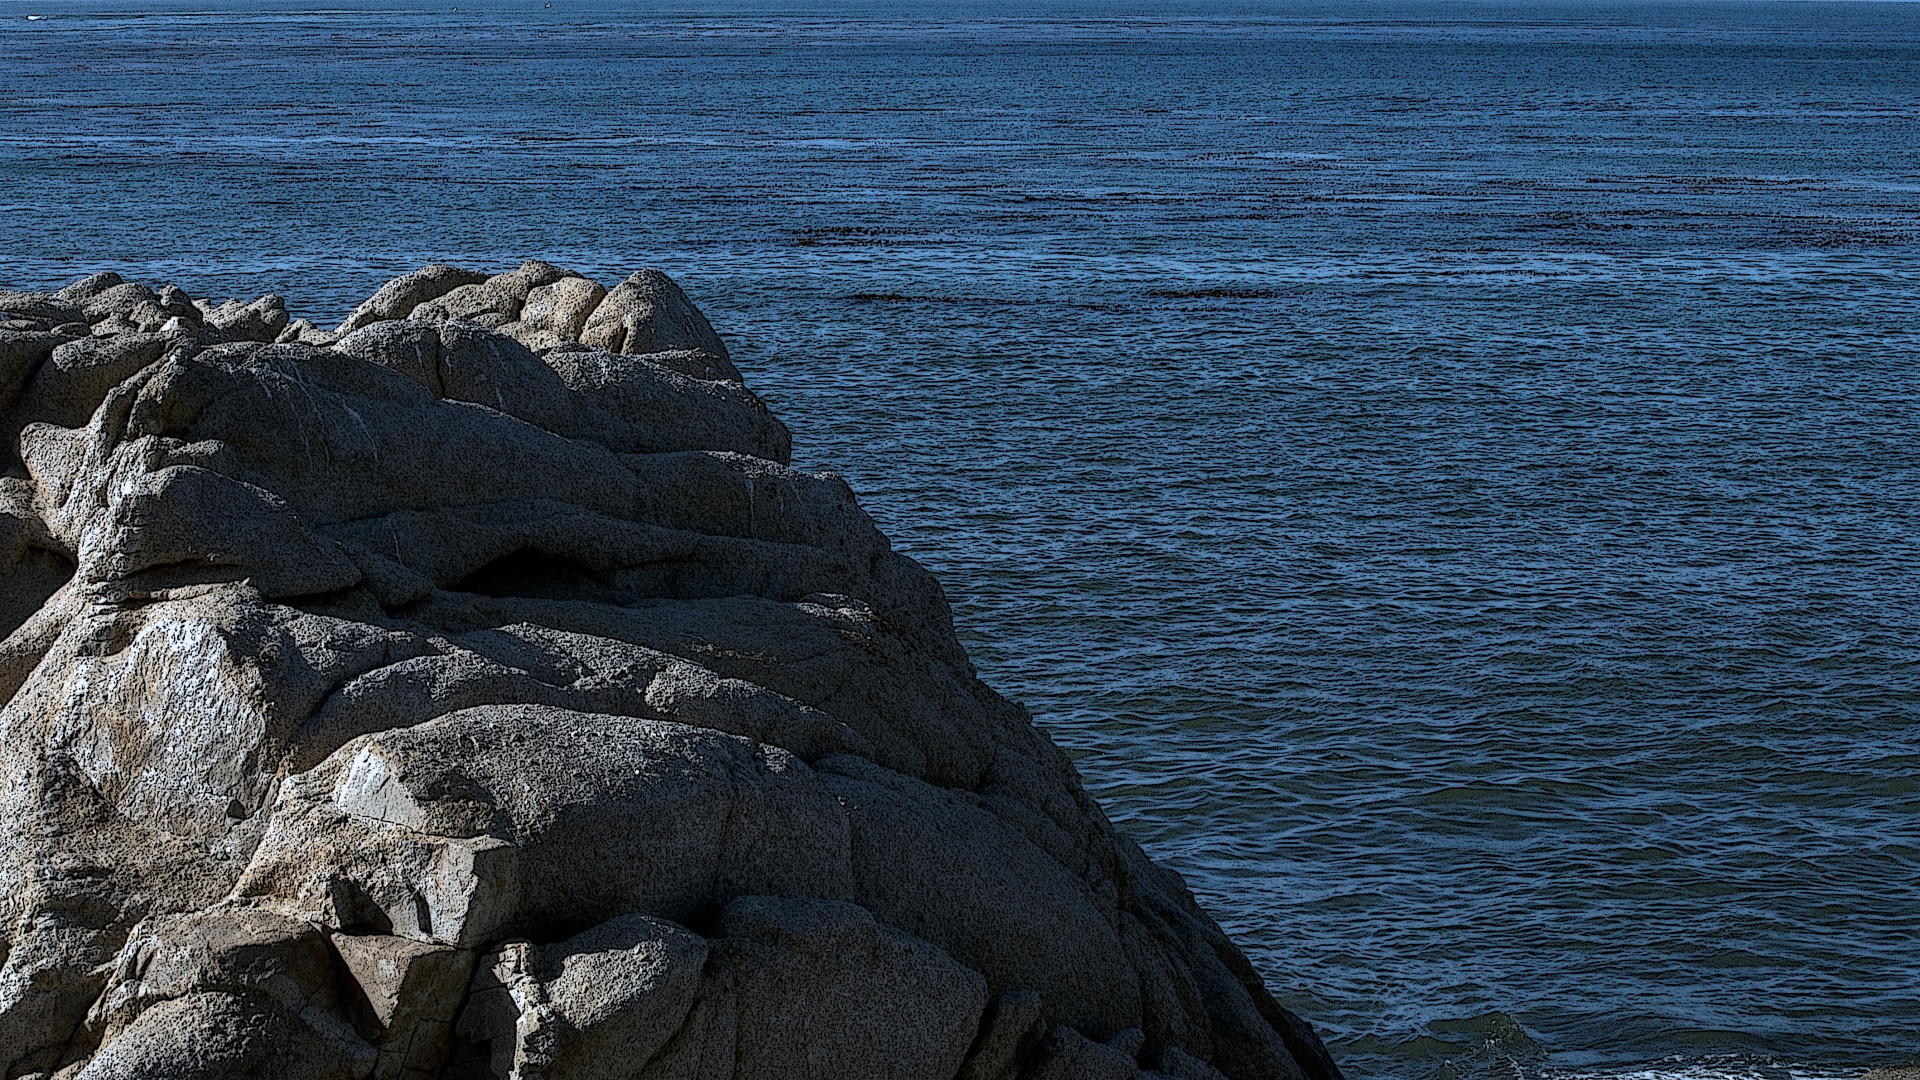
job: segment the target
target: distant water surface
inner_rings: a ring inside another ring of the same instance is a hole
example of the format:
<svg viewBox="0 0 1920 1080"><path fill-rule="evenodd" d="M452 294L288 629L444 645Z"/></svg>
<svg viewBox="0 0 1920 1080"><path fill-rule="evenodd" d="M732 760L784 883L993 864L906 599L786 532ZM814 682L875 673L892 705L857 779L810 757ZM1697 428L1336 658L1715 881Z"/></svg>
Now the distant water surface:
<svg viewBox="0 0 1920 1080"><path fill-rule="evenodd" d="M1358 1079L1619 1073L1635 1080L1805 1080L1912 1062L1920 1051L1920 284L1920 6L1902 3L1007 3L646 5L559 0L298 4L0 0L0 279L40 288L101 268L218 296L284 292L299 313L330 323L387 277L433 259L500 269L535 255L611 279L652 263L680 277L797 437L799 464L844 471L896 544L940 573L984 677L1034 710L1127 829L1178 868Z"/></svg>

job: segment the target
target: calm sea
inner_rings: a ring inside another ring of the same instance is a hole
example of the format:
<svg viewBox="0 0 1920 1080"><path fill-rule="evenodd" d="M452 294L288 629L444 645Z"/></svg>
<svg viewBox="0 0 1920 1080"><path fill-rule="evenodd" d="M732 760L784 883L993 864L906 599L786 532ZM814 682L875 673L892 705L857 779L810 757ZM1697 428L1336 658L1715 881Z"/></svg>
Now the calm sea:
<svg viewBox="0 0 1920 1080"><path fill-rule="evenodd" d="M336 319L384 278L435 258L493 269L537 255L604 278L657 263L683 280L797 437L799 463L844 471L897 545L941 574L980 669L1069 747L1120 823L1183 873L1356 1076L1844 1077L1920 1055L1920 5L1831 3L951 2L851 5L557 1L285 3L0 0L0 279L47 286L102 267L220 297L277 291L318 322Z"/></svg>

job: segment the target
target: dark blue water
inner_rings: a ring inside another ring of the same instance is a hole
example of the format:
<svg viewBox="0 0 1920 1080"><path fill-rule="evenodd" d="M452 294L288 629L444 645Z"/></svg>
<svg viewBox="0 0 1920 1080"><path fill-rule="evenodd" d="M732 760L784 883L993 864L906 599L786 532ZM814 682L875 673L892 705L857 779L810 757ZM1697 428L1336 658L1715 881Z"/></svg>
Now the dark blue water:
<svg viewBox="0 0 1920 1080"><path fill-rule="evenodd" d="M980 669L1067 745L1120 822L1181 871L1357 1076L1430 1077L1637 1069L1663 1077L1850 1076L1920 1054L1920 5L1906 4L952 2L854 6L501 2L284 4L0 0L0 284L43 287L102 267L220 297L278 291L316 321L335 320L384 278L435 258L495 269L541 256L608 279L657 263L684 281L796 435L800 463L843 470L896 543L942 575Z"/></svg>

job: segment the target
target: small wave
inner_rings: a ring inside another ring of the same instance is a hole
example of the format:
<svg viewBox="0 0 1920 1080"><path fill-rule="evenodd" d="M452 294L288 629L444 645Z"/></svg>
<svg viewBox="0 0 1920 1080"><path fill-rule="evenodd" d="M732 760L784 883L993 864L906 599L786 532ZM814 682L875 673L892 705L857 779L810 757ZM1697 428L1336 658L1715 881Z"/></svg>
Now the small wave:
<svg viewBox="0 0 1920 1080"><path fill-rule="evenodd" d="M847 298L854 301L869 302L910 303L936 303L947 304L960 303L961 299L956 297L916 295L888 292L864 292L851 295Z"/></svg>
<svg viewBox="0 0 1920 1080"><path fill-rule="evenodd" d="M1901 1066L1870 1069L1864 1064L1794 1060L1758 1051L1720 1051L1709 1053L1676 1053L1657 1058L1607 1061L1596 1055L1557 1053L1542 1043L1514 1016L1497 1010L1466 1018L1429 1020L1420 1034L1396 1041L1375 1034L1334 1044L1335 1055L1351 1073L1437 1080L1920 1080L1920 1067Z"/></svg>
<svg viewBox="0 0 1920 1080"><path fill-rule="evenodd" d="M1892 1068L1872 1070L1817 1063L1787 1063L1772 1059L1742 1056L1702 1058L1675 1057L1627 1066L1576 1068L1549 1066L1528 1072L1534 1080L1920 1080L1920 1069Z"/></svg>
<svg viewBox="0 0 1920 1080"><path fill-rule="evenodd" d="M1181 289L1158 289L1149 291L1148 295L1157 298L1184 299L1270 299L1288 295L1280 290L1268 288L1242 288L1220 287L1215 288Z"/></svg>

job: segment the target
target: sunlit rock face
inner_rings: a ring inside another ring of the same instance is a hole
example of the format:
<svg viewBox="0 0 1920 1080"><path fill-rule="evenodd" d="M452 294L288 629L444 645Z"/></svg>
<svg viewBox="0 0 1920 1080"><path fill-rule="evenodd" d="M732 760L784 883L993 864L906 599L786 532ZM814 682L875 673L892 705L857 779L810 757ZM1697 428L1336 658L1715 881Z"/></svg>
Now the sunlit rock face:
<svg viewBox="0 0 1920 1080"><path fill-rule="evenodd" d="M936 581L881 537L842 481L789 468L789 434L744 384L718 335L668 277L647 269L610 288L541 262L497 275L435 265L388 283L334 332L291 321L279 297L216 305L98 274L52 294L0 293L0 560L0 905L0 1063L7 1078L545 1078L549 1080L1093 1080L1144 1077L1333 1080L1339 1075L1309 1027L1281 1008L1176 877L1114 831L1057 748L973 674Z"/></svg>

